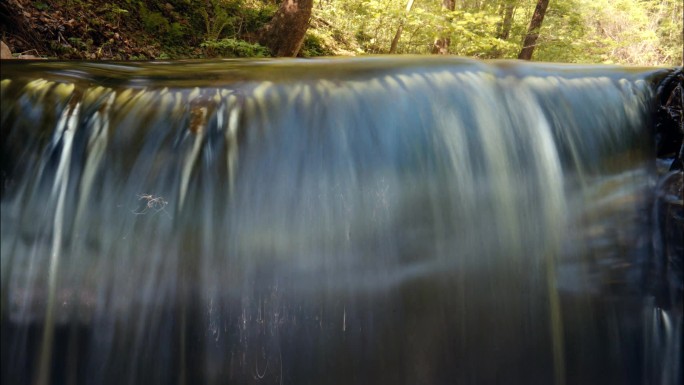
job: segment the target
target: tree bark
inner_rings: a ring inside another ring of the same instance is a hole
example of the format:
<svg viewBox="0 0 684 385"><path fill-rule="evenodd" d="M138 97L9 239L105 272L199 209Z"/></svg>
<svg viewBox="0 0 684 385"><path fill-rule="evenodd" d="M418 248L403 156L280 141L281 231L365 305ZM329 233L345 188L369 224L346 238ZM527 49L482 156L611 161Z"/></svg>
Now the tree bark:
<svg viewBox="0 0 684 385"><path fill-rule="evenodd" d="M497 37L502 40L508 40L512 26L513 16L517 1L511 0L507 0L502 6L501 14L502 20L499 31Z"/></svg>
<svg viewBox="0 0 684 385"><path fill-rule="evenodd" d="M450 38L447 36L443 36L436 39L433 45L432 54L439 54L444 55L448 54L449 50L450 42ZM442 8L448 12L453 12L455 9L455 0L442 0ZM446 20L451 21L450 17Z"/></svg>
<svg viewBox="0 0 684 385"><path fill-rule="evenodd" d="M523 43L523 47L517 59L531 60L532 56L543 20L550 0L539 0L537 4L526 35Z"/></svg>
<svg viewBox="0 0 684 385"><path fill-rule="evenodd" d="M403 28L405 20L405 16L403 17L401 21L396 33L391 43L391 47L390 48L389 53L392 54L396 53L397 47L403 31ZM415 0L408 0L405 13L407 15L410 11L413 5Z"/></svg>
<svg viewBox="0 0 684 385"><path fill-rule="evenodd" d="M293 57L297 55L304 41L305 35L308 28L313 6L314 0L283 0L277 12L268 24L259 32L259 43L269 48L273 56L282 57Z"/></svg>

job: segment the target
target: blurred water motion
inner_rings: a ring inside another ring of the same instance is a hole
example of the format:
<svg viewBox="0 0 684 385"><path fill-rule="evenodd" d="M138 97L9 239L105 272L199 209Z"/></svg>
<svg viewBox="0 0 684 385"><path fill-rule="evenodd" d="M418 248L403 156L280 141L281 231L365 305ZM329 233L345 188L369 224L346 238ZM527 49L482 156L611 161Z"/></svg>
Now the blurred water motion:
<svg viewBox="0 0 684 385"><path fill-rule="evenodd" d="M550 384L673 384L681 382L681 307L663 308L653 290L652 213L656 172L651 125L655 85L667 70L541 65L421 58L368 58L354 60L198 62L130 64L64 63L2 64L1 137L2 382L8 384Z"/></svg>

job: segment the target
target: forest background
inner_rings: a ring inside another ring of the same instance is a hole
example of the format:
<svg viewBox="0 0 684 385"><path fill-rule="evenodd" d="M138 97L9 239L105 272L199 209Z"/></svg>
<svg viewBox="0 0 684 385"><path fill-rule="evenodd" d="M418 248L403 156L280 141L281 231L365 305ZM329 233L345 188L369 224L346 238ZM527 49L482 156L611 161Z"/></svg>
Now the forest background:
<svg viewBox="0 0 684 385"><path fill-rule="evenodd" d="M130 60L236 57L298 56L303 57L381 54L448 54L486 59L529 58L539 61L577 63L608 63L651 66L683 64L684 13L682 0L112 0L105 1L65 0L4 0L0 6L0 38L15 55L59 59L96 59Z"/></svg>

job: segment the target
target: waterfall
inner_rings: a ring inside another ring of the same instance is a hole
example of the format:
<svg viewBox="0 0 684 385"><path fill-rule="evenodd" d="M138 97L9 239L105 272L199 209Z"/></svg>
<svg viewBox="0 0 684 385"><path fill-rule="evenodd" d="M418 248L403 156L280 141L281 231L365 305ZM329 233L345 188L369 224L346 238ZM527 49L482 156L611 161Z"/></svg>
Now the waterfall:
<svg viewBox="0 0 684 385"><path fill-rule="evenodd" d="M671 70L475 61L460 58L376 58L299 61L207 61L164 63L3 63L0 93L1 154L2 382L16 384L549 384L672 384L680 382L681 310L660 307L652 287L654 194L658 179L652 122L658 84Z"/></svg>

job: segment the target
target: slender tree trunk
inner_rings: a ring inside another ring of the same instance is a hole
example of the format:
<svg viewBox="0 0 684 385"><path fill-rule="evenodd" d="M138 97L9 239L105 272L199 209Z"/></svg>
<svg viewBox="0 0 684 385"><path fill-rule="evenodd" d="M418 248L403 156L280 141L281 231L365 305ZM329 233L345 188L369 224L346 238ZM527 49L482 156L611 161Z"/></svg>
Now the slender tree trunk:
<svg viewBox="0 0 684 385"><path fill-rule="evenodd" d="M405 20L405 16L403 17L401 21L396 33L391 43L391 47L390 48L389 53L392 54L396 53L397 47L402 34ZM413 5L415 0L408 0L405 13L407 16L410 11Z"/></svg>
<svg viewBox="0 0 684 385"><path fill-rule="evenodd" d="M523 43L523 47L517 59L531 60L532 56L543 20L550 0L539 0L537 4L526 35Z"/></svg>
<svg viewBox="0 0 684 385"><path fill-rule="evenodd" d="M503 6L502 11L502 18L501 27L497 35L498 38L502 40L508 40L512 26L514 10L515 10L517 1L511 0L507 0Z"/></svg>
<svg viewBox="0 0 684 385"><path fill-rule="evenodd" d="M510 37L510 32L512 28L513 18L516 8L520 0L500 0L498 10L500 20L497 24L497 30L496 35L497 39L505 41ZM499 47L493 49L491 56L493 58L499 58L503 57L503 53Z"/></svg>
<svg viewBox="0 0 684 385"><path fill-rule="evenodd" d="M283 0L278 10L271 21L259 32L259 43L269 48L272 54L279 57L293 57L297 55L303 43L306 32L309 26L309 20L311 16L314 0Z"/></svg>
<svg viewBox="0 0 684 385"><path fill-rule="evenodd" d="M448 36L441 36L435 40L432 50L432 54L438 54L445 55L449 53L450 39ZM448 12L453 12L455 9L455 0L442 0L442 9ZM447 18L450 23L451 17Z"/></svg>

